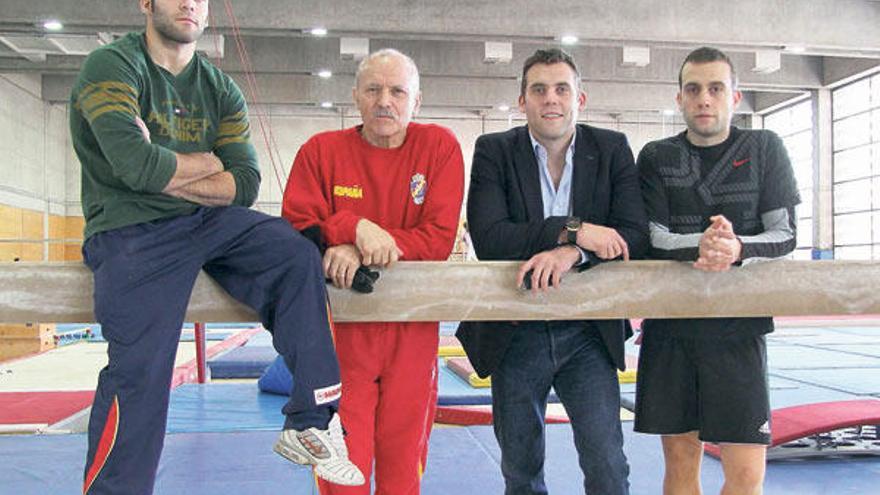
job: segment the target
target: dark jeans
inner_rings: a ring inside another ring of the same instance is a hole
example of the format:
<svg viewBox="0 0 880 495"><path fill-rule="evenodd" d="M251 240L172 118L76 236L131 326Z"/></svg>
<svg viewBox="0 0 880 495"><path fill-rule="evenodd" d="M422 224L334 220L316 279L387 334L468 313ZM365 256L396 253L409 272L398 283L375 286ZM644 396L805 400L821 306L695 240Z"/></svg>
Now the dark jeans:
<svg viewBox="0 0 880 495"><path fill-rule="evenodd" d="M494 430L502 452L501 466L506 486L505 495L547 494L543 470L545 454L544 415L551 386L563 404L570 418L580 465L585 477L585 493L596 495L625 495L629 493L628 480L629 467L623 451L623 438L619 416L620 400L617 375L598 332L583 322L522 322L515 328L513 339L500 365L492 376Z"/></svg>
<svg viewBox="0 0 880 495"><path fill-rule="evenodd" d="M285 220L240 207L200 208L194 214L143 223L95 234L83 246L84 260L94 274L95 314L108 344L109 365L101 371L90 418L86 476L88 494L144 495L151 493L164 439L171 378L181 327L194 283L202 268L236 299L255 309L265 327L272 333L275 349L283 356L297 382L285 407L286 428L326 427L337 401L319 400L321 390L329 390L339 385L339 370L330 334L325 283L319 254L315 246L296 232Z"/></svg>

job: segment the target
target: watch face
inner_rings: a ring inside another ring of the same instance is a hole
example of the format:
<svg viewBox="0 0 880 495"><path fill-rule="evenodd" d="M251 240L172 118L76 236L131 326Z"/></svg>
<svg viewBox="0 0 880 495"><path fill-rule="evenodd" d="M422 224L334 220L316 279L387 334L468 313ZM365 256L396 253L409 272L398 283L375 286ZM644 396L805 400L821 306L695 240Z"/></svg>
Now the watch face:
<svg viewBox="0 0 880 495"><path fill-rule="evenodd" d="M581 222L579 218L577 217L569 217L566 223L566 229L571 230L577 230L581 227Z"/></svg>

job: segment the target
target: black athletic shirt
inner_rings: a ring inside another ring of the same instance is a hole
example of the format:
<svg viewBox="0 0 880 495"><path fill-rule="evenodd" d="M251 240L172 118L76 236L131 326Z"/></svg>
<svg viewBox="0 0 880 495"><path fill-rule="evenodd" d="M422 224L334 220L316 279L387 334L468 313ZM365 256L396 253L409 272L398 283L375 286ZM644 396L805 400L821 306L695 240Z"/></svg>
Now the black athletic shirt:
<svg viewBox="0 0 880 495"><path fill-rule="evenodd" d="M722 144L706 147L693 146L686 138L684 133L647 144L640 153L637 163L651 231L651 258L694 262L698 256L699 237L711 223L708 218L721 213L732 222L735 232L743 242L742 258L779 257L791 252L797 243L794 207L800 200L790 161L781 139L772 132L764 130L742 130L732 126L730 136ZM771 332L773 328L772 317L751 318L649 319L642 326L668 336L702 338L758 335Z"/></svg>

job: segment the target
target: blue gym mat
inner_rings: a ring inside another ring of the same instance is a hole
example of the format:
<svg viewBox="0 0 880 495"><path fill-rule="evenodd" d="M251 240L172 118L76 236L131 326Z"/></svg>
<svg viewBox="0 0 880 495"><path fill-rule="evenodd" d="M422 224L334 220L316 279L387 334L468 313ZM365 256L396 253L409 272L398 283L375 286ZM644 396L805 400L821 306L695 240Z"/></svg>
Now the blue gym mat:
<svg viewBox="0 0 880 495"><path fill-rule="evenodd" d="M223 495L273 495L281 493L312 495L314 483L310 469L287 462L272 451L271 447L277 436L277 432L208 433L167 435L158 473L154 494ZM87 445L85 435L33 436L0 437L0 476L3 480L2 494L28 495L67 494L82 493L82 468L84 464ZM47 462L47 453L51 453L51 462Z"/></svg>
<svg viewBox="0 0 880 495"><path fill-rule="evenodd" d="M784 327L778 327L772 332L767 335L768 338L801 337L806 337L826 335L830 332L835 334L836 330L833 326L824 327L812 326L788 326Z"/></svg>
<svg viewBox="0 0 880 495"><path fill-rule="evenodd" d="M167 435L158 473L155 494L222 495L316 494L310 470L287 462L272 452L271 447L277 437L277 432L193 433ZM3 481L3 494L27 495L79 493L87 439L82 435L59 436L22 436L0 437L0 477ZM481 495L503 493L503 484L498 464L499 452L490 426L436 428L432 434L429 458L422 486L423 495ZM876 480L880 478L880 458L844 458L768 463L764 495L860 495L877 493ZM569 425L547 425L546 477L550 494L582 494L582 481ZM653 495L661 492L663 464L659 437L632 433L631 423L624 423L625 450L630 464L631 494L636 495ZM702 481L705 493L717 493L721 487L722 473L719 461L707 456L703 461ZM50 451L52 463L46 461Z"/></svg>
<svg viewBox="0 0 880 495"><path fill-rule="evenodd" d="M829 389L851 394L850 399L856 399L853 395L857 396L874 395L880 396L880 368L847 368L830 370L805 369L771 370L774 375L780 377ZM814 401L806 401L802 403L809 403Z"/></svg>
<svg viewBox="0 0 880 495"><path fill-rule="evenodd" d="M213 383L204 385L194 384L184 384L172 390L169 409L167 431L171 433L214 432L230 432L248 430L266 430L277 431L282 427L284 420L281 410L288 397L260 392L255 383Z"/></svg>
<svg viewBox="0 0 880 495"><path fill-rule="evenodd" d="M770 405L771 409L776 409L800 405L834 401L852 400L858 398L851 394L827 388L805 383L801 383L779 377L771 374L769 378L771 383L770 398ZM785 388L773 388L772 383L786 383Z"/></svg>
<svg viewBox="0 0 880 495"><path fill-rule="evenodd" d="M880 345L877 341L880 337L880 335L874 342L868 343L835 344L830 344L825 346L826 349L850 353L854 355L862 355L880 358Z"/></svg>
<svg viewBox="0 0 880 495"><path fill-rule="evenodd" d="M802 369L825 369L856 368L880 368L880 357L875 357L855 354L836 348L790 344L788 345L776 345L768 346L768 365L770 369L779 370Z"/></svg>
<svg viewBox="0 0 880 495"><path fill-rule="evenodd" d="M814 334L801 334L779 335L779 330L773 333L767 335L767 339L768 345L785 344L809 345L833 349L839 345L876 344L880 335L880 330L875 331L875 335L871 336L867 335L857 335L842 333L833 329L824 329Z"/></svg>
<svg viewBox="0 0 880 495"><path fill-rule="evenodd" d="M880 329L876 326L869 326L851 326L831 327L837 332L844 334L853 335L853 336L880 337Z"/></svg>

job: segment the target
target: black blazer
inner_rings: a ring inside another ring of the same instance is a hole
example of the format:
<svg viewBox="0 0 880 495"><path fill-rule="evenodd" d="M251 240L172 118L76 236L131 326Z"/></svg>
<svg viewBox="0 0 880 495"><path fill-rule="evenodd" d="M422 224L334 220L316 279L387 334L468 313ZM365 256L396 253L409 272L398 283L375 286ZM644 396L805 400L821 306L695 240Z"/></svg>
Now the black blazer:
<svg viewBox="0 0 880 495"><path fill-rule="evenodd" d="M559 235L564 230L565 216L543 218L543 204L538 165L527 128L523 126L503 132L483 135L476 140L467 205L468 228L479 260L526 260L540 252L557 247ZM618 132L578 124L576 131L572 184L572 212L586 222L615 228L627 243L631 258L642 257L648 246L647 221L632 152L624 135ZM456 334L479 376L484 377L491 375L503 358L511 339L511 330L516 326L544 324L540 322L501 322L462 322ZM625 369L624 342L632 333L628 320L595 320L583 322L586 328L591 325L598 329L614 365L619 369ZM588 253L590 259L580 270L584 270L603 262L592 253ZM571 274L568 276L590 276L586 274Z"/></svg>

